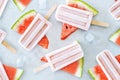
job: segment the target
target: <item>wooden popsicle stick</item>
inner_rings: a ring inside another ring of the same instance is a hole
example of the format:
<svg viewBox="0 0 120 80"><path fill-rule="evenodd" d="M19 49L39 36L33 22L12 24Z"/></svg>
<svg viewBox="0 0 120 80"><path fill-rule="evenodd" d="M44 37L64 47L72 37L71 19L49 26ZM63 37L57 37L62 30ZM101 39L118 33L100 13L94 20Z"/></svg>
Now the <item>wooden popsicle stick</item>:
<svg viewBox="0 0 120 80"><path fill-rule="evenodd" d="M33 72L36 73L37 73L41 71L50 66L50 64L48 63L45 64L39 67L35 68Z"/></svg>
<svg viewBox="0 0 120 80"><path fill-rule="evenodd" d="M2 44L9 50L13 53L16 53L16 49L11 46L10 44L5 41L3 41Z"/></svg>
<svg viewBox="0 0 120 80"><path fill-rule="evenodd" d="M50 10L49 10L45 16L45 17L48 21L49 18L55 10L57 8L57 4L54 4Z"/></svg>
<svg viewBox="0 0 120 80"><path fill-rule="evenodd" d="M96 20L92 20L91 24L104 27L108 27L109 25L109 24L105 22L101 22Z"/></svg>
<svg viewBox="0 0 120 80"><path fill-rule="evenodd" d="M50 8L50 9L44 17L48 20L57 7L57 4L55 4L51 7L53 8ZM33 72L36 73L43 70L51 65L48 63L47 63L43 65L34 69Z"/></svg>

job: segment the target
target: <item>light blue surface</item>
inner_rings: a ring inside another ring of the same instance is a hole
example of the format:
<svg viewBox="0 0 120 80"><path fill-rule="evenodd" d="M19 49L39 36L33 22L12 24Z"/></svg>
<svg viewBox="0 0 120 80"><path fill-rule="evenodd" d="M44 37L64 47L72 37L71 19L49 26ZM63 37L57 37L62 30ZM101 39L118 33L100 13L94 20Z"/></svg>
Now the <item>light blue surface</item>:
<svg viewBox="0 0 120 80"><path fill-rule="evenodd" d="M108 40L109 36L113 33L120 27L120 23L119 21L115 21L108 11L109 7L114 3L113 0L84 0L87 2L92 5L98 10L99 10L99 13L94 19L107 22L110 24L109 28L104 28L93 26L91 24L90 30L88 31L78 30L68 38L65 40L64 41L60 40L61 31L62 27L62 23L56 21L54 15L54 13L49 20L53 25L52 27L47 34L48 37L50 41L50 45L48 50L46 50L38 46L32 51L30 53L19 46L18 41L20 37L18 34L10 29L14 22L24 13L29 10L34 9L39 12L44 16L45 14L54 3L61 4L65 4L65 0L47 0L47 8L44 10L40 10L38 0L33 0L32 2L26 9L23 13L20 12L11 0L9 0L9 2L3 15L0 19L0 28L6 31L8 35L7 36L5 40L14 46L17 50L17 54L13 54L7 50L4 46L0 45L0 58L4 64L10 65L16 67L17 67L17 58L23 57L24 61L25 59L25 65L21 68L25 71L23 76L22 76L21 80L92 80L88 73L87 74L87 70L97 64L95 58L98 53L105 49L109 49L114 55L118 55L116 54L120 53L120 47ZM49 68L37 74L35 74L32 72L33 68L34 68L41 64L40 60L39 62L39 57L42 57L44 54L56 49L57 49L75 40L79 40L84 51L85 55L85 63L84 67L83 74L82 78L78 78L62 71L58 71L53 73ZM84 37L87 33L91 33L95 36L95 40L91 43L87 42Z"/></svg>

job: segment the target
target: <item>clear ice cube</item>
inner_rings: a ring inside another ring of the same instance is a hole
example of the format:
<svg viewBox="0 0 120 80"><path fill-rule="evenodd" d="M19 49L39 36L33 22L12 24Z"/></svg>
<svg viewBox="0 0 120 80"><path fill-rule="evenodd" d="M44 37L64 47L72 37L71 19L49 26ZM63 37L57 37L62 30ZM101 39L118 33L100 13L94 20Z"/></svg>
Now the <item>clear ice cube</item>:
<svg viewBox="0 0 120 80"><path fill-rule="evenodd" d="M45 9L46 7L46 0L39 0L39 8L41 9Z"/></svg>
<svg viewBox="0 0 120 80"><path fill-rule="evenodd" d="M85 40L88 42L90 42L90 43L94 41L95 37L93 34L89 33L88 32L85 36Z"/></svg>

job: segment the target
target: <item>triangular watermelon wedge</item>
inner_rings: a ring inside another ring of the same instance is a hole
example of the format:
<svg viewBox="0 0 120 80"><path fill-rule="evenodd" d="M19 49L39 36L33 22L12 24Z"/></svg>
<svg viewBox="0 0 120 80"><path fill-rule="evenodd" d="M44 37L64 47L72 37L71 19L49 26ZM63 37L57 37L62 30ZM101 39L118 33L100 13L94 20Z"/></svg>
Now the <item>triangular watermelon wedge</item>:
<svg viewBox="0 0 120 80"><path fill-rule="evenodd" d="M66 3L67 1L67 5L72 7L85 10L93 12L94 15L97 15L98 13L98 11L90 5L87 3L81 0L67 0ZM70 24L63 23L62 28L61 36L61 40L64 40L77 30L78 28L74 26L68 25Z"/></svg>
<svg viewBox="0 0 120 80"><path fill-rule="evenodd" d="M22 35L28 27L36 15L36 11L35 10L31 10L29 11L24 14L15 22L11 28L13 30ZM37 44L40 45L42 47L47 49L49 44L49 40L48 40L47 36L44 36L42 40L39 40L41 41Z"/></svg>
<svg viewBox="0 0 120 80"><path fill-rule="evenodd" d="M74 32L78 29L78 28L65 23L63 23L61 36L61 40L64 40L65 39Z"/></svg>
<svg viewBox="0 0 120 80"><path fill-rule="evenodd" d="M99 65L97 65L92 68L88 70L88 72L92 78L94 80L108 80L106 76L103 71ZM116 57L116 58L120 64L120 55L119 55L117 56Z"/></svg>
<svg viewBox="0 0 120 80"><path fill-rule="evenodd" d="M120 64L120 55L119 55L115 57L118 61Z"/></svg>
<svg viewBox="0 0 120 80"><path fill-rule="evenodd" d="M13 0L13 1L19 10L22 11L30 4L31 0Z"/></svg>
<svg viewBox="0 0 120 80"><path fill-rule="evenodd" d="M14 68L14 67L9 66L5 65L3 65L9 79L10 80L20 80L21 77L23 73L23 70Z"/></svg>
<svg viewBox="0 0 120 80"><path fill-rule="evenodd" d="M120 46L120 29L119 29L112 35L111 35L109 40L115 43Z"/></svg>
<svg viewBox="0 0 120 80"><path fill-rule="evenodd" d="M48 49L49 43L49 41L46 35L39 41L38 45L39 45L44 48L47 49Z"/></svg>
<svg viewBox="0 0 120 80"><path fill-rule="evenodd" d="M78 77L82 77L82 74L84 62L84 58L81 59L67 66L62 69L60 69L68 73ZM44 62L48 62L47 61L46 57L42 57L40 60Z"/></svg>

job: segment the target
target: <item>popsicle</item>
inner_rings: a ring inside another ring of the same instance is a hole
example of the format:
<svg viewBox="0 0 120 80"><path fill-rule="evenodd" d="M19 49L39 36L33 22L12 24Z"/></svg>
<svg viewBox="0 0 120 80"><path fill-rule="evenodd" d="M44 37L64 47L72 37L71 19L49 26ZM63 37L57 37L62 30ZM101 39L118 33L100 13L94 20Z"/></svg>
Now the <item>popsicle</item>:
<svg viewBox="0 0 120 80"><path fill-rule="evenodd" d="M97 56L96 58L98 63L107 77L109 80L120 80L120 67L119 63L111 53L109 50L105 50L98 55Z"/></svg>
<svg viewBox="0 0 120 80"><path fill-rule="evenodd" d="M109 10L111 14L115 19L116 20L120 20L120 1L118 0L111 6L111 8Z"/></svg>
<svg viewBox="0 0 120 80"><path fill-rule="evenodd" d="M60 5L57 10L56 12L56 16L55 14L56 20L57 20L61 22L66 23L70 25L75 26L79 28L84 30L88 30L90 26L90 24L94 24L100 26L107 27L110 25L108 23L96 21L97 20L92 20L93 16L93 13L89 11L87 11L80 9L75 8L64 5Z"/></svg>
<svg viewBox="0 0 120 80"><path fill-rule="evenodd" d="M45 35L51 26L52 24L48 21L47 20L51 15L56 8L56 3L48 12L45 17L45 18L38 13L37 14L36 16L29 26L23 34L20 39L19 42L20 45L27 50L29 50L29 51L33 49L38 43Z"/></svg>
<svg viewBox="0 0 120 80"><path fill-rule="evenodd" d="M4 31L0 29L0 44L2 44L9 50L13 53L16 53L16 50L12 47L5 41L4 40L6 36L6 32L4 32Z"/></svg>
<svg viewBox="0 0 120 80"><path fill-rule="evenodd" d="M49 62L35 69L34 70L35 74L36 73L50 66L51 70L54 72L61 69L70 64L78 60L84 56L83 50L82 49L80 45L77 41L74 42L64 47L54 51L48 54L46 54L46 57L48 61Z"/></svg>
<svg viewBox="0 0 120 80"><path fill-rule="evenodd" d="M5 8L8 1L9 0L0 0L0 18Z"/></svg>
<svg viewBox="0 0 120 80"><path fill-rule="evenodd" d="M92 80L108 80L106 76L100 66L98 64L88 70L89 75L91 76ZM116 57L115 55L115 59L119 62L120 65L120 55L119 53Z"/></svg>
<svg viewBox="0 0 120 80"><path fill-rule="evenodd" d="M0 63L0 80L9 80L7 75L1 62Z"/></svg>

